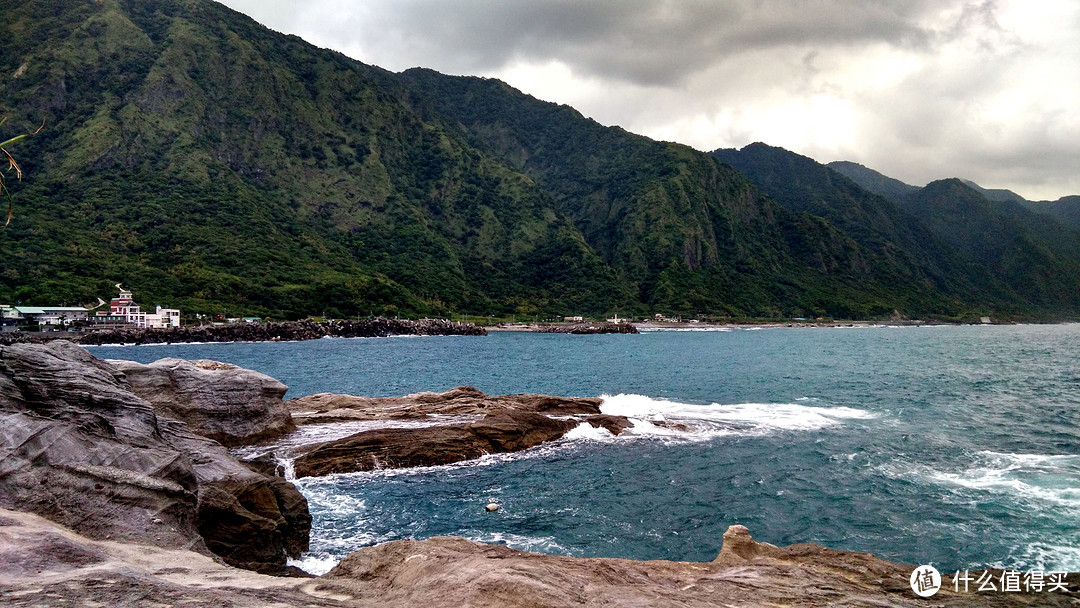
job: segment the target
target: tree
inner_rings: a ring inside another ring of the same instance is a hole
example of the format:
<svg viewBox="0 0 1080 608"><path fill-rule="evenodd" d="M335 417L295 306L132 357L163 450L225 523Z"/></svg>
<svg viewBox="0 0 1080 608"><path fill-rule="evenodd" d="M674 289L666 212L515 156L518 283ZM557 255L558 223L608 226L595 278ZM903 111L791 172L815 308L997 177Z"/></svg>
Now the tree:
<svg viewBox="0 0 1080 608"><path fill-rule="evenodd" d="M24 133L8 139L0 143L0 151L9 163L9 167L5 170L0 172L0 190L8 200L9 206L7 217L4 226L6 227L10 222L13 216L13 199L5 181L4 172L14 170L17 181L22 179L22 172L21 168L12 155L8 152L7 147L25 138L39 133L44 127L44 121L39 128L31 133ZM0 127L7 121L8 117L2 117L0 120Z"/></svg>

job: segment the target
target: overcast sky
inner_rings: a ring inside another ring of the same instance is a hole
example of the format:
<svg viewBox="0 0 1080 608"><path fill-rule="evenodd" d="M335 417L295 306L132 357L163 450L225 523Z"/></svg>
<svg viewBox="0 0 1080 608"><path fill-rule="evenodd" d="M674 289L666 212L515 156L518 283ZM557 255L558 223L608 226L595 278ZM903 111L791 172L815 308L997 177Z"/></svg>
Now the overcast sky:
<svg viewBox="0 0 1080 608"><path fill-rule="evenodd" d="M332 48L361 61L397 71L420 65L446 73L497 77L540 99L568 104L600 122L659 139L682 142L704 151L762 141L821 161L852 160L914 185L953 175L971 179L988 188L1009 188L1030 199L1052 199L1080 192L1080 4L1071 0L308 0L222 0L274 30L296 34L318 46Z"/></svg>

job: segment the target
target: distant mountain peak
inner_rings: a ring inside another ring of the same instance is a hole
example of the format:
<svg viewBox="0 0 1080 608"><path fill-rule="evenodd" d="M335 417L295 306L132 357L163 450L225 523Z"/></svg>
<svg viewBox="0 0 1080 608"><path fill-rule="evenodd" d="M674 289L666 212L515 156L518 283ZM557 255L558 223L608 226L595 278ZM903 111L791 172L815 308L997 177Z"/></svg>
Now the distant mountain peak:
<svg viewBox="0 0 1080 608"><path fill-rule="evenodd" d="M961 181L970 187L979 192L989 200L1005 202L1008 201L1020 203L1022 204L1028 202L1023 197L1008 189L990 189L984 188L975 182L970 180L961 178Z"/></svg>
<svg viewBox="0 0 1080 608"><path fill-rule="evenodd" d="M847 177L866 190L897 202L917 191L917 187L887 176L858 163L847 161L836 161L826 164L829 168Z"/></svg>

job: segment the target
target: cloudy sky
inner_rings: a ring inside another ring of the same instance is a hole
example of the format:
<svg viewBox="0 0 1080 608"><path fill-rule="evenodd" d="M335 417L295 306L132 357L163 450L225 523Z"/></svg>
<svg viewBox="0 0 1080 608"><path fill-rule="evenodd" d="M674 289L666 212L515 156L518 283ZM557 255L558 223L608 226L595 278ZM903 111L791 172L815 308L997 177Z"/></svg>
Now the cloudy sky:
<svg viewBox="0 0 1080 608"><path fill-rule="evenodd" d="M917 186L942 177L963 176L989 188L1009 188L1030 199L1054 199L1080 190L1080 1L1067 0L308 0L222 0L227 5L272 28L396 72L419 65L446 73L497 77L540 99L569 104L595 120L659 139L682 142L704 151L762 141L820 160L853 160Z"/></svg>

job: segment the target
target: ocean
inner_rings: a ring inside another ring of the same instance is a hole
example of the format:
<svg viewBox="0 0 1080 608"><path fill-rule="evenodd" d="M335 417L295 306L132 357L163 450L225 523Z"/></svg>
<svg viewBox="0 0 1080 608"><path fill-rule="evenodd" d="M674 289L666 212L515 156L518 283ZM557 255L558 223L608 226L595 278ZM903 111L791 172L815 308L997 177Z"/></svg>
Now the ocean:
<svg viewBox="0 0 1080 608"><path fill-rule="evenodd" d="M296 484L308 498L314 519L310 552L297 565L320 574L353 550L394 539L452 535L534 551L566 555L705 561L717 556L727 526L743 523L757 540L782 545L804 542L866 552L901 563L935 565L941 572L992 567L1080 571L1080 325L1023 326L784 328L644 332L639 335L584 336L503 332L483 337L417 337L319 340L304 342L92 347L95 356L148 362L167 356L223 360L268 374L289 385L289 398L324 391L383 397L472 385L490 394L523 393L604 397L603 412L632 417L634 430L618 437L585 426L561 440L526 451L447 466L299 479ZM659 420L682 422L690 431L679 432L650 423ZM502 505L494 514L483 510L488 501Z"/></svg>

